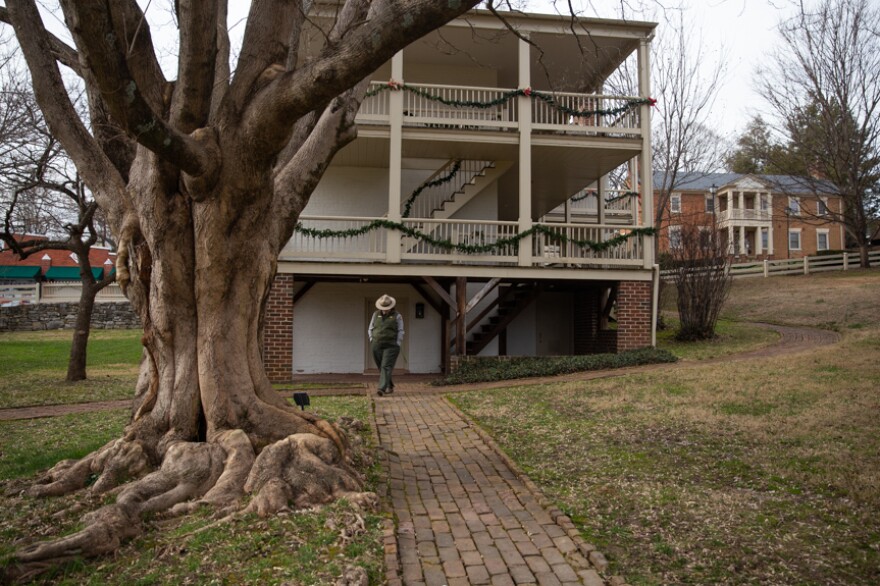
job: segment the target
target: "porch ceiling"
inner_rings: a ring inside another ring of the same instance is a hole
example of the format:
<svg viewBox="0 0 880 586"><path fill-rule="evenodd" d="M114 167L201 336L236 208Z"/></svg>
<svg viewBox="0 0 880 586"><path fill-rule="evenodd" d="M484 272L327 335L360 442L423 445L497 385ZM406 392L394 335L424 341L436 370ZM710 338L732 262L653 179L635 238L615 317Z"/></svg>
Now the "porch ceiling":
<svg viewBox="0 0 880 586"><path fill-rule="evenodd" d="M588 139L550 136L541 139L532 149L532 216L537 218L545 214L585 187L596 181L599 177L638 155L641 143L634 139ZM518 161L518 147L516 133L493 133L479 132L482 142L463 140L463 133L459 131L425 131L406 128L403 144L404 167L417 165L417 160L445 161L457 158L475 160ZM341 166L387 168L389 157L389 140L380 131L365 129L356 140L341 150L334 159L333 164ZM515 168L507 173L516 175Z"/></svg>

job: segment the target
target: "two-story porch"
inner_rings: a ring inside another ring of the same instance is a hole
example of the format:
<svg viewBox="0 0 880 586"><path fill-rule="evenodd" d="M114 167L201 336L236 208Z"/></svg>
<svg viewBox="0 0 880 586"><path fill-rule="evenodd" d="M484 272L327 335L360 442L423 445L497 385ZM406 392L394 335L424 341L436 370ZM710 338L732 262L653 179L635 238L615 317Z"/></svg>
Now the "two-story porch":
<svg viewBox="0 0 880 586"><path fill-rule="evenodd" d="M398 366L413 373L443 370L452 356L470 354L571 354L651 345L654 271L651 220L648 52L653 24L583 19L580 39L573 37L570 18L524 15L511 17L524 41L488 13L474 12L406 48L375 73L358 115L358 138L339 152L300 217L298 229L281 254L273 298L280 293L282 310L292 314L291 340L265 346L272 377L283 379L287 351L293 372L360 372L370 367L364 332L376 297L386 292L397 298L409 332ZM583 190L622 165L648 186L640 205L637 194ZM603 94L603 81L631 55L640 74L639 96ZM287 344L278 358L272 350Z"/></svg>
<svg viewBox="0 0 880 586"><path fill-rule="evenodd" d="M723 186L715 196L718 208L716 215L718 229L726 233L729 253L734 256L772 256L774 252L773 193L767 185L750 177L745 177L734 183Z"/></svg>

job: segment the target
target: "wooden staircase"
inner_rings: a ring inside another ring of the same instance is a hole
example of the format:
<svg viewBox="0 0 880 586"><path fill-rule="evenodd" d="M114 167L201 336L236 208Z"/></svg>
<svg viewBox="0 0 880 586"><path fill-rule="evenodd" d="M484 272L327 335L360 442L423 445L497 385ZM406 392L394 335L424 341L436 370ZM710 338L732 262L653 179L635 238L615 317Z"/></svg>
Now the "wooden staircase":
<svg viewBox="0 0 880 586"><path fill-rule="evenodd" d="M479 324L478 329L471 336L466 343L466 355L476 355L481 351L507 327L527 306L533 302L540 292L540 285L532 282L515 284L505 288L493 302L476 318L469 323L475 325Z"/></svg>

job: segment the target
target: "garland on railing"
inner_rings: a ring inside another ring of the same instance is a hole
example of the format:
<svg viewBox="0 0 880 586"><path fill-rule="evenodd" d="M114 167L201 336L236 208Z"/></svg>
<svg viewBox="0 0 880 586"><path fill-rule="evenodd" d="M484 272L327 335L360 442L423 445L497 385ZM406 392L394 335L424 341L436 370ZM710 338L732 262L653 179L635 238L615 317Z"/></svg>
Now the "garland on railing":
<svg viewBox="0 0 880 586"><path fill-rule="evenodd" d="M449 173L437 179L431 181L427 181L421 184L417 189L413 191L409 198L406 200L404 210L402 214L402 218L408 218L411 212L411 208L415 200L421 193L426 188L439 186L449 182L453 179L460 169L462 161L460 160L455 160Z"/></svg>
<svg viewBox="0 0 880 586"><path fill-rule="evenodd" d="M549 226L535 225L530 229L487 244L476 244L454 243L449 240L439 239L400 222L384 219L377 219L361 227L341 230L305 228L298 222L294 230L309 237L320 238L342 237L347 238L362 236L378 228L396 230L405 235L445 250L453 250L469 254L489 252L517 244L527 236L541 234L556 242L573 244L581 248L601 252L619 245L631 238L642 235L653 235L657 232L654 227L632 228L625 234L620 234L606 241L599 242L571 238Z"/></svg>
<svg viewBox="0 0 880 586"><path fill-rule="evenodd" d="M496 99L487 101L469 100L454 100L431 94L423 89L392 80L388 84L376 87L370 90L365 94L365 98L373 97L384 91L407 91L429 100L441 103L448 106L485 109L501 105L516 97L522 96L543 101L558 111L574 117L586 117L598 115L605 116L617 116L644 104L655 105L657 100L652 98L636 98L626 99L623 105L610 109L578 110L557 102L553 96L530 88L511 90L504 92Z"/></svg>
<svg viewBox="0 0 880 586"><path fill-rule="evenodd" d="M638 192L628 191L614 198L606 199L606 203L611 203L628 197L639 196ZM592 190L590 191L585 191L582 195L574 196L570 199L572 203L575 202L580 201L592 195L598 196L598 192Z"/></svg>

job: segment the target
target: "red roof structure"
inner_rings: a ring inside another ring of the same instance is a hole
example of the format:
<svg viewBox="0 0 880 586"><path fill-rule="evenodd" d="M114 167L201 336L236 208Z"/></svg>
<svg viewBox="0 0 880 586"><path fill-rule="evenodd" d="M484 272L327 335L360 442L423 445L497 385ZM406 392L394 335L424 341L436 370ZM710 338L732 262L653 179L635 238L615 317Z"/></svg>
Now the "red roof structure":
<svg viewBox="0 0 880 586"><path fill-rule="evenodd" d="M5 245L0 251L0 267L20 267L37 266L41 268L40 274L44 275L51 267L78 267L78 263L74 254L66 250L47 250L34 253L25 259L21 259ZM116 253L107 248L92 246L89 256L91 267L95 269L104 269L104 275L115 268ZM18 241L48 239L46 236L34 235L15 236Z"/></svg>

